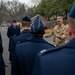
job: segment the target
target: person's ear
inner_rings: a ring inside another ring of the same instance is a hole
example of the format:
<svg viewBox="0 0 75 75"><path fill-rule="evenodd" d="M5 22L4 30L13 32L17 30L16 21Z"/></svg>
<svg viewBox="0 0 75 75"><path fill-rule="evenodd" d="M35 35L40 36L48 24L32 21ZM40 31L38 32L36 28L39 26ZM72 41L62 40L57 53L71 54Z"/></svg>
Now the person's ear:
<svg viewBox="0 0 75 75"><path fill-rule="evenodd" d="M62 22L63 24L63 19Z"/></svg>
<svg viewBox="0 0 75 75"><path fill-rule="evenodd" d="M72 30L69 24L67 24L66 27L66 29L69 35L73 34L72 33Z"/></svg>

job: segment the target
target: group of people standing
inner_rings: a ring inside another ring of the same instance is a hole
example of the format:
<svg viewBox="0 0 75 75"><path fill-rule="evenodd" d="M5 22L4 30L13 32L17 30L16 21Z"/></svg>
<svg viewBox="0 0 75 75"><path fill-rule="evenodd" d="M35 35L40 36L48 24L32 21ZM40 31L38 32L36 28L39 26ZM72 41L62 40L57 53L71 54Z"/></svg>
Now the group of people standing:
<svg viewBox="0 0 75 75"><path fill-rule="evenodd" d="M11 26L9 28L8 26L7 35L9 39L9 49L10 55L9 59L11 63L11 75L56 75L54 74L59 75L75 75L75 70L74 72L75 68L75 28L74 30L75 24L75 4L74 4L70 12L69 11L68 19L68 23L65 27L62 23L63 22L61 18L59 17L57 18L58 26L55 26L52 32L49 36L54 35L54 45L53 45L49 43L45 40L44 41L43 37L47 36L43 34L45 34L44 25L40 18L39 14L35 19L33 23L31 22L31 18L28 16L24 16L22 19L20 26L17 26L16 24L16 20L13 20L13 22ZM0 75L5 75L5 69L4 65L5 65L2 55L2 52L3 50L1 36L0 38ZM64 44L64 42L66 38L66 30L70 37L70 41L68 43ZM63 44L65 45L62 45Z"/></svg>

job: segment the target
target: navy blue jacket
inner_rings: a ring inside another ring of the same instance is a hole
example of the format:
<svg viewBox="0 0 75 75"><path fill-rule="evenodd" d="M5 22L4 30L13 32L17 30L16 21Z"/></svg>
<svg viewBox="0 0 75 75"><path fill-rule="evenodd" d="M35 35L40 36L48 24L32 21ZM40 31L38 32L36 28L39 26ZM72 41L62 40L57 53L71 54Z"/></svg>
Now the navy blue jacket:
<svg viewBox="0 0 75 75"><path fill-rule="evenodd" d="M18 36L20 33L20 27L19 26L13 27L13 25L12 25L8 27L7 35L10 39L11 38L14 36Z"/></svg>
<svg viewBox="0 0 75 75"><path fill-rule="evenodd" d="M2 43L1 32L0 34L0 53L3 53L3 48Z"/></svg>
<svg viewBox="0 0 75 75"><path fill-rule="evenodd" d="M69 43L65 44L65 45L55 49L50 49L45 52L38 54L38 55L35 66L33 72L33 74L31 75L75 75L75 39L72 39Z"/></svg>
<svg viewBox="0 0 75 75"><path fill-rule="evenodd" d="M3 57L2 58L3 48L2 43L1 32L0 35L0 75L5 75L5 70Z"/></svg>
<svg viewBox="0 0 75 75"><path fill-rule="evenodd" d="M5 75L5 70L4 61L2 55L2 53L0 53L0 75Z"/></svg>
<svg viewBox="0 0 75 75"><path fill-rule="evenodd" d="M25 41L30 37L32 36L29 29L26 29L22 31L19 36L15 37L13 37L12 42L11 41L12 45L11 48L11 52L14 52L15 48L17 43Z"/></svg>
<svg viewBox="0 0 75 75"><path fill-rule="evenodd" d="M11 49L11 42L12 38L19 35L20 33L20 27L19 26L13 27L13 25L12 25L10 26L9 26L7 31L7 35L9 39L9 52Z"/></svg>
<svg viewBox="0 0 75 75"><path fill-rule="evenodd" d="M17 43L25 41L31 36L32 36L29 29L26 29L22 31L19 36L15 37L12 38L11 45L11 52L10 59L12 62L12 59L15 49Z"/></svg>
<svg viewBox="0 0 75 75"><path fill-rule="evenodd" d="M33 68L35 60L37 53L39 53L42 49L53 48L54 46L48 43L41 37L32 37L34 36L30 37L27 41L28 42L21 43L16 45L16 48L12 63L12 75L31 75L32 73Z"/></svg>

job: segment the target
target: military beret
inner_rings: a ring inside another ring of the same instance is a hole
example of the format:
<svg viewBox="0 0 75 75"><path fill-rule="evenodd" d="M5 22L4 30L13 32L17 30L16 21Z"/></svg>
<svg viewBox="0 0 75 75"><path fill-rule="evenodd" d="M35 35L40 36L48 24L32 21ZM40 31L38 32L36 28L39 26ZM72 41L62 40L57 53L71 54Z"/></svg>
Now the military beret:
<svg viewBox="0 0 75 75"><path fill-rule="evenodd" d="M16 23L16 20L11 21L14 23Z"/></svg>
<svg viewBox="0 0 75 75"><path fill-rule="evenodd" d="M22 18L22 22L31 22L31 18L28 16L26 16Z"/></svg>
<svg viewBox="0 0 75 75"><path fill-rule="evenodd" d="M69 16L73 18L75 18L75 2L71 9L68 15Z"/></svg>
<svg viewBox="0 0 75 75"><path fill-rule="evenodd" d="M45 33L44 30L44 25L42 21L41 20L39 15L37 15L37 16L34 21L34 22L31 27L31 33L36 34L44 34Z"/></svg>

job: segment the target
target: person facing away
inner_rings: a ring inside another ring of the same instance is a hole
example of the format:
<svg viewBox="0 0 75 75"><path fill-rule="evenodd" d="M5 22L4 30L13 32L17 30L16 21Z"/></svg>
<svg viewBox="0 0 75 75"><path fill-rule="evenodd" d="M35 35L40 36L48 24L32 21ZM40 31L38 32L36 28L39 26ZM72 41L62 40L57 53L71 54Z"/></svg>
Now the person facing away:
<svg viewBox="0 0 75 75"><path fill-rule="evenodd" d="M0 75L5 75L5 65L2 54L3 52L3 48L2 43L1 32L0 35Z"/></svg>
<svg viewBox="0 0 75 75"><path fill-rule="evenodd" d="M0 34L0 52L2 55L3 51L2 41L1 32Z"/></svg>
<svg viewBox="0 0 75 75"><path fill-rule="evenodd" d="M22 21L20 25L21 31L22 31L17 37L13 37L12 40L11 44L12 42L11 51L12 57L15 50L16 44L20 42L26 41L30 36L32 36L30 32L31 20L32 19L28 16L24 16L22 19Z"/></svg>
<svg viewBox="0 0 75 75"><path fill-rule="evenodd" d="M33 35L29 38L28 38L26 42L20 43L16 45L15 53L14 53L11 69L11 75L32 75L32 72L35 60L37 53L41 52L40 51L40 50L49 48L53 48L55 47L51 44L50 44L43 39L43 36L45 32L44 29L44 25L42 21L40 19L39 15L38 15L35 20L33 24L31 26L31 33Z"/></svg>
<svg viewBox="0 0 75 75"><path fill-rule="evenodd" d="M70 37L70 41L66 44L62 46L55 49L47 49L49 50L42 52L44 53L39 53L36 60L35 66L33 72L33 74L31 75L75 75L75 2L72 8L69 13L68 18L68 23L66 27L68 33Z"/></svg>
<svg viewBox="0 0 75 75"><path fill-rule="evenodd" d="M18 36L20 33L20 27L16 25L16 20L13 20L12 23L12 25L8 27L7 34L7 35L9 39L9 48L8 49L10 52L9 60L11 61L11 47L12 45L11 44L12 38Z"/></svg>
<svg viewBox="0 0 75 75"><path fill-rule="evenodd" d="M65 40L67 36L66 27L63 23L63 20L61 16L58 16L57 19L57 24L53 29L51 33L47 34L44 35L44 37L54 36L53 37L53 42L54 46L56 46L57 47L62 45L65 44Z"/></svg>
<svg viewBox="0 0 75 75"><path fill-rule="evenodd" d="M1 32L0 34L0 54L2 54L2 56L1 56L3 60L2 61L4 62L4 66L7 67L7 66L4 61L3 56L3 50L2 39Z"/></svg>
<svg viewBox="0 0 75 75"><path fill-rule="evenodd" d="M0 75L5 75L5 66L2 54L0 52Z"/></svg>

